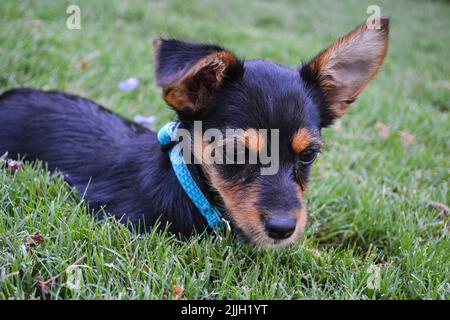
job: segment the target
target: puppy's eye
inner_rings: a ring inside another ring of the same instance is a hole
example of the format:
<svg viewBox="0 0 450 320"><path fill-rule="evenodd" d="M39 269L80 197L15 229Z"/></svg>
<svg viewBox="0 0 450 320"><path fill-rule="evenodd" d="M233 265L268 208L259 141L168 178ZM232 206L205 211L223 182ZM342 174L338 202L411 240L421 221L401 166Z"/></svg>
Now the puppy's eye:
<svg viewBox="0 0 450 320"><path fill-rule="evenodd" d="M301 153L299 157L299 161L301 165L306 166L312 164L316 158L318 153L319 153L318 150L309 149L311 150L307 150Z"/></svg>

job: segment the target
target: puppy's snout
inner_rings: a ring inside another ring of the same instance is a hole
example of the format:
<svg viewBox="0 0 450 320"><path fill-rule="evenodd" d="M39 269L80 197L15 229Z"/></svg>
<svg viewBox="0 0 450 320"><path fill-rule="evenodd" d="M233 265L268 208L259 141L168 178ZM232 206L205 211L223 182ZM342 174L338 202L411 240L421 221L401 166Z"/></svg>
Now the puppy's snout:
<svg viewBox="0 0 450 320"><path fill-rule="evenodd" d="M296 218L291 216L278 214L274 214L268 216L265 221L265 226L268 236L274 239L279 240L288 238L294 233L296 226Z"/></svg>

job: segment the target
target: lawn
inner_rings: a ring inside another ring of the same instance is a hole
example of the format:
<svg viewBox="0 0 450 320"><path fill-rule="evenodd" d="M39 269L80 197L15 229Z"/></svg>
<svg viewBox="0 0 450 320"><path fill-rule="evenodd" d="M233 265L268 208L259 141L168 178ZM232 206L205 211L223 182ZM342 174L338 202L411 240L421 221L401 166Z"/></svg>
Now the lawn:
<svg viewBox="0 0 450 320"><path fill-rule="evenodd" d="M7 299L279 299L450 299L450 220L444 211L430 205L430 201L448 205L450 134L449 108L450 100L450 4L445 1L271 1L267 0L195 1L24 1L0 0L0 92L19 85L64 90L88 97L131 119L137 114L158 116L153 128L157 128L174 115L165 105L154 82L151 41L160 36L219 43L245 58L264 58L295 66L307 60L336 38L366 19L368 5L379 4L382 14L392 16L390 46L384 67L344 118L325 132L326 148L314 167L310 190L306 194L309 211L309 222L301 242L284 250L259 250L245 245L232 235L212 236L205 235L182 241L166 234L151 233L141 236L112 220L98 221L88 214L81 195L70 189L59 174L48 173L44 164L27 163L16 174L8 170L3 157L0 172L0 299ZM81 9L81 30L66 29L66 7L76 3ZM139 78L140 86L132 92L118 91L117 83L129 77ZM32 247L29 240L36 231L42 235L42 244ZM58 281L41 282L56 276Z"/></svg>

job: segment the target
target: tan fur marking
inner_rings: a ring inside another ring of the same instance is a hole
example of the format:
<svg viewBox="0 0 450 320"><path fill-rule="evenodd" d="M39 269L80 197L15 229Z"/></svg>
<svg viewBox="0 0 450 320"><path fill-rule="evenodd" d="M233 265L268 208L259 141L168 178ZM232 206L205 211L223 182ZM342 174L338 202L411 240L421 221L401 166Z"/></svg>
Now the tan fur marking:
<svg viewBox="0 0 450 320"><path fill-rule="evenodd" d="M303 232L307 223L307 211L305 207L305 205L303 205L303 208L299 210L296 211L297 222L296 229L296 230L293 236L291 238L293 239L287 239L292 243L298 240L298 239Z"/></svg>
<svg viewBox="0 0 450 320"><path fill-rule="evenodd" d="M298 210L295 212L297 220L296 228L295 232L287 241L284 245L288 245L288 244L296 242L300 236L303 232L307 222L307 213L306 206L304 200L303 190L299 187L298 190L298 195L300 202L301 200L302 208Z"/></svg>
<svg viewBox="0 0 450 320"><path fill-rule="evenodd" d="M208 177L211 184L219 193L227 209L228 218L255 244L266 247L271 247L275 248L282 247L293 243L297 241L304 230L307 220L307 213L303 198L303 191L299 188L298 197L302 204L302 208L295 212L297 220L296 230L292 236L287 239L280 241L276 241L267 236L261 221L261 213L257 210L256 202L258 198L259 188L258 183L248 187L241 186L240 181L231 182L222 179L213 166L207 165L201 166Z"/></svg>
<svg viewBox="0 0 450 320"><path fill-rule="evenodd" d="M314 136L305 128L302 128L296 132L292 138L291 145L292 148L295 153L300 153L306 149L313 144L315 144L322 145L321 140Z"/></svg>
<svg viewBox="0 0 450 320"><path fill-rule="evenodd" d="M257 130L255 129L249 129L245 131L244 136L244 143L247 148L251 151L255 153L259 153L262 149L265 143L263 135Z"/></svg>
<svg viewBox="0 0 450 320"><path fill-rule="evenodd" d="M227 136L222 142L224 144L229 143L233 144L237 141L243 144L246 148L255 153L261 152L265 144L265 140L264 136L260 131L256 129L251 128L246 130L240 129L236 130L236 135L231 136Z"/></svg>
<svg viewBox="0 0 450 320"><path fill-rule="evenodd" d="M271 247L276 248L283 247L296 242L304 230L307 220L307 213L303 198L303 191L299 186L297 195L302 204L302 208L295 212L297 220L296 230L292 236L287 239L280 241L276 241L267 236L261 221L261 213L258 211L256 202L258 198L259 186L257 183L250 186L244 186L240 180L234 181L228 181L221 178L214 166L202 162L201 166L209 181L212 187L216 189L220 195L227 209L227 217L255 244L266 247ZM194 154L198 159L202 159L203 150L209 145L209 142L203 140L201 150L194 149Z"/></svg>
<svg viewBox="0 0 450 320"><path fill-rule="evenodd" d="M388 25L390 21L386 18L381 18L381 29L368 29L366 23L364 23L343 37L339 39L313 59L309 65L311 69L319 74L319 80L324 91L331 109L331 113L336 117L342 116L347 110L348 106L352 103L365 87L373 78L379 70L385 57L387 50ZM364 61L364 67L356 65Z"/></svg>
<svg viewBox="0 0 450 320"><path fill-rule="evenodd" d="M221 178L213 166L206 165L202 167L208 177L211 184L219 193L227 209L228 218L252 240L252 242L259 244L264 244L264 239L267 238L260 219L260 214L256 207L256 201L258 198L258 185L256 184L249 187L245 187L240 184L240 181L227 181Z"/></svg>
<svg viewBox="0 0 450 320"><path fill-rule="evenodd" d="M290 214L295 214L297 221L296 229L293 235L287 239L280 241L276 241L268 236L264 229L261 219L261 214L257 207L257 202L259 191L259 184L255 183L250 186L246 186L242 184L242 180L229 181L221 178L215 167L202 161L201 167L207 177L210 184L219 194L222 199L227 210L227 218L231 220L235 226L239 228L250 239L252 243L265 247L279 248L297 242L305 227L307 219L307 214L303 198L303 191L299 186L297 196L302 204L302 208ZM203 152L209 145L209 141L203 141L201 147L193 150L195 156L198 160L203 158ZM311 141L316 141L313 137ZM253 132L258 132L254 129Z"/></svg>
<svg viewBox="0 0 450 320"><path fill-rule="evenodd" d="M193 66L178 80L164 88L163 89L163 96L165 101L170 105L180 110L188 108L195 112L201 107L201 103L206 99L210 92L202 87L200 83L196 83L195 77L202 72L206 71L207 72L214 76L216 81L213 84L213 89L217 89L222 83L225 77L226 71L229 67L237 62L235 57L230 52L222 51L210 54L202 59ZM191 85L199 86L198 91L194 93L191 89Z"/></svg>
<svg viewBox="0 0 450 320"><path fill-rule="evenodd" d="M260 131L256 129L251 128L244 130L241 129L237 131L236 136L227 137L226 141L223 143L229 143L227 142L233 143L237 140L238 142L243 144L246 148L253 152L258 153L261 151L264 146L265 142L264 135Z"/></svg>

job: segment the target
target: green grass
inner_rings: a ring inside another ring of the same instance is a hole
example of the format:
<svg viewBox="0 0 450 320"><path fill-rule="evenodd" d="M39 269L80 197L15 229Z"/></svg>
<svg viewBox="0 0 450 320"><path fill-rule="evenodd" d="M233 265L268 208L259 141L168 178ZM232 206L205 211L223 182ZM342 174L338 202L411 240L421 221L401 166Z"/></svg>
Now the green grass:
<svg viewBox="0 0 450 320"><path fill-rule="evenodd" d="M262 57L295 66L306 60L367 17L366 9L369 4L379 4L383 13L392 17L389 52L383 69L338 126L325 130L326 149L315 166L310 190L306 194L309 210L309 224L301 242L285 250L259 250L246 246L232 236L221 238L206 236L180 241L169 235L139 235L111 220L98 222L88 214L80 195L69 188L58 174L52 174L39 164L28 164L15 175L0 168L0 298L26 299L59 298L131 299L156 298L173 299L173 285L184 287L183 298L198 299L250 298L305 299L317 298L348 299L450 299L450 258L449 221L440 211L423 203L428 199L448 205L450 123L449 119L450 83L450 4L444 1L301 1L195 1L103 1L8 1L0 1L0 92L18 85L65 90L88 97L131 119L136 113L158 116L157 127L173 116L163 102L154 83L151 43L155 37L164 36L220 43L244 58ZM47 295L42 292L35 280L39 276L47 279L63 271L84 254L86 258L74 272L62 275ZM81 7L82 27L80 31L65 29L66 7L73 2ZM130 76L139 78L142 86L128 94L117 90L116 83ZM31 251L21 250L22 246L35 230L45 235L45 242ZM402 145L398 132L410 132L417 142L406 149ZM385 139L380 138L375 127L377 121L390 127L390 135ZM66 284L71 274L81 275L80 289L74 289ZM89 62L85 71L79 62L83 58Z"/></svg>

